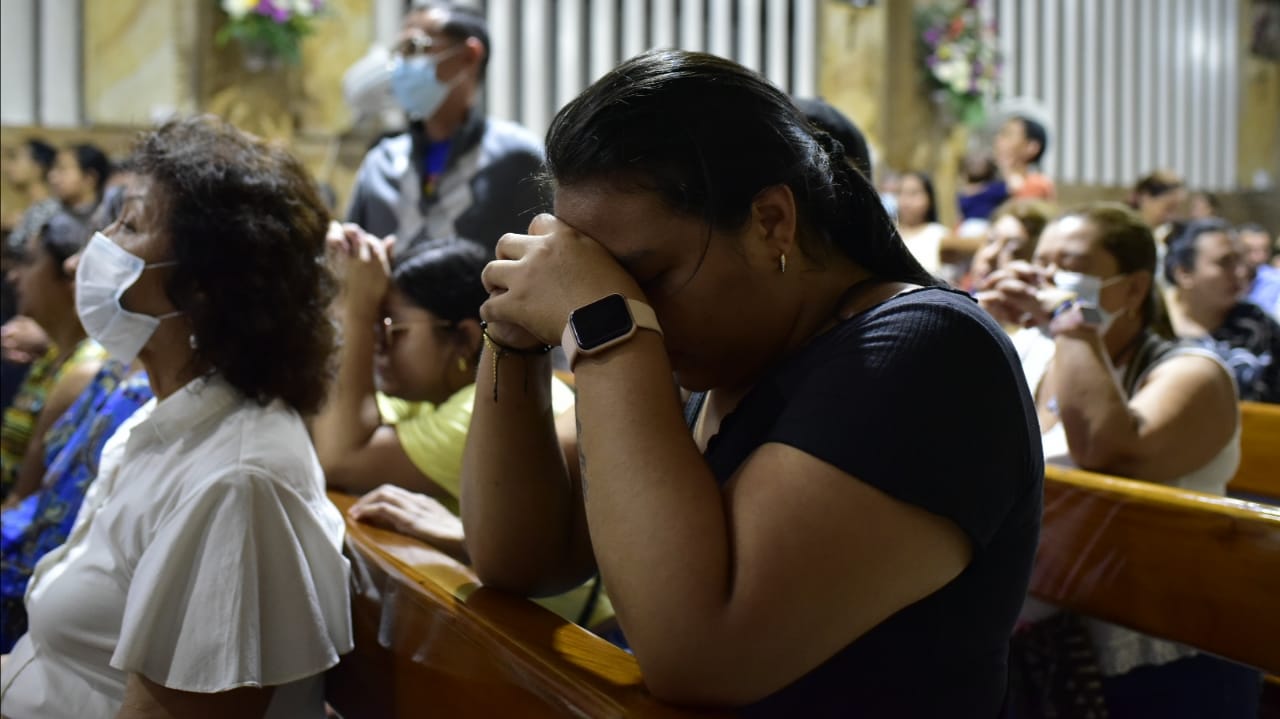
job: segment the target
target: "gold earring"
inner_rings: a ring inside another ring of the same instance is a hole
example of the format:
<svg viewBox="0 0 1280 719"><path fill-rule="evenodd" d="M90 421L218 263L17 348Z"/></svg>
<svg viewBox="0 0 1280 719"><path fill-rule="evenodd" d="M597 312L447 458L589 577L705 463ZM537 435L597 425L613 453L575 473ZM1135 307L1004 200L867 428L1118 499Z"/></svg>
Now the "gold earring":
<svg viewBox="0 0 1280 719"><path fill-rule="evenodd" d="M465 373L469 370L469 366L467 360L463 357L458 357L458 366L459 370Z"/></svg>
<svg viewBox="0 0 1280 719"><path fill-rule="evenodd" d="M780 272L785 275L786 269L786 257L785 253L780 254L779 262Z"/></svg>

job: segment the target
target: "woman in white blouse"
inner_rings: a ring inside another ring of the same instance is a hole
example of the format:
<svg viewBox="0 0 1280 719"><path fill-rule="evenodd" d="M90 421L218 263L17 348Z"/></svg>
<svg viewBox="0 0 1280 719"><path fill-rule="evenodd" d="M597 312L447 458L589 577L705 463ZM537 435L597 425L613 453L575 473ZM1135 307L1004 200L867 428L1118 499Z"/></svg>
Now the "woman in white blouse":
<svg viewBox="0 0 1280 719"><path fill-rule="evenodd" d="M326 500L322 473L300 415L318 410L335 334L325 314L334 286L322 260L327 217L305 169L286 153L208 117L175 121L143 136L134 152L134 170L120 219L86 246L77 271L77 308L88 333L120 360L140 359L156 394L105 444L98 471L68 542L37 565L26 599L31 627L3 663L0 701L8 717L324 717L322 673L352 647L342 518Z"/></svg>

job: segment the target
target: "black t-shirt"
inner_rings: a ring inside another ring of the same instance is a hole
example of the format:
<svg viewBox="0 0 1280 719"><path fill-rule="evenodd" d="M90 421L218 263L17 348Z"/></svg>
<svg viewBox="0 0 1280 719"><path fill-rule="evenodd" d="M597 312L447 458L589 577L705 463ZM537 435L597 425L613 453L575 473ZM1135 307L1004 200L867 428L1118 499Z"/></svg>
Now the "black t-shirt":
<svg viewBox="0 0 1280 719"><path fill-rule="evenodd" d="M947 586L885 620L801 679L741 712L744 716L994 717L1001 708L1005 689L1008 640L1026 592L1038 537L1042 498L1043 460L1035 410L1016 355L1005 333L966 295L938 287L903 293L825 332L762 379L723 422L704 455L722 484L757 447L771 441L793 446L900 500L951 520L968 535L973 547L971 564ZM694 411L703 397L696 395L689 405ZM806 611L801 598L792 611Z"/></svg>

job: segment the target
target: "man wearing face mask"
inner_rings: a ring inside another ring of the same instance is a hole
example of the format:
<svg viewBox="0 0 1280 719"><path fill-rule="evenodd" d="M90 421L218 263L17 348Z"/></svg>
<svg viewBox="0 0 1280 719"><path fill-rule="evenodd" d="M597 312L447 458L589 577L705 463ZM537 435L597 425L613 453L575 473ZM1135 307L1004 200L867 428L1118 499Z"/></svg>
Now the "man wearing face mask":
<svg viewBox="0 0 1280 719"><path fill-rule="evenodd" d="M478 11L456 3L416 0L405 18L390 62L390 91L409 121L408 131L384 140L369 151L359 169L346 219L377 236L446 238L459 235L476 239L491 252L499 237L508 232L524 232L537 211L545 205L535 177L542 166L542 147L535 135L517 125L484 116L476 107L490 51L487 23Z"/></svg>

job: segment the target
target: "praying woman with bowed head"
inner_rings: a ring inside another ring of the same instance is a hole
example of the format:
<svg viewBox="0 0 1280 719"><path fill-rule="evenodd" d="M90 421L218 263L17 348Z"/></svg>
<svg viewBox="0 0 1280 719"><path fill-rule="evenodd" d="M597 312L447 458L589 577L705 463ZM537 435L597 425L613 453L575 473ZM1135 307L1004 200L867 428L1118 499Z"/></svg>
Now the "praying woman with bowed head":
<svg viewBox="0 0 1280 719"><path fill-rule="evenodd" d="M808 123L787 96L758 75L728 60L695 53L656 50L622 63L561 110L548 132L548 171L554 192L554 213L538 216L525 235L504 235L483 275L490 297L481 310L488 334L463 468L462 511L471 560L485 584L525 595L554 594L599 571L650 692L663 700L690 705L732 707L745 716L996 716L1004 699L1007 640L1025 593L1038 531L1042 466L1032 404L1005 333L968 296L936 285L898 239L872 185L846 161L842 145ZM549 345L562 345L575 373L577 427L576 454L561 453L548 392ZM954 415L938 407L980 407L990 416Z"/></svg>

